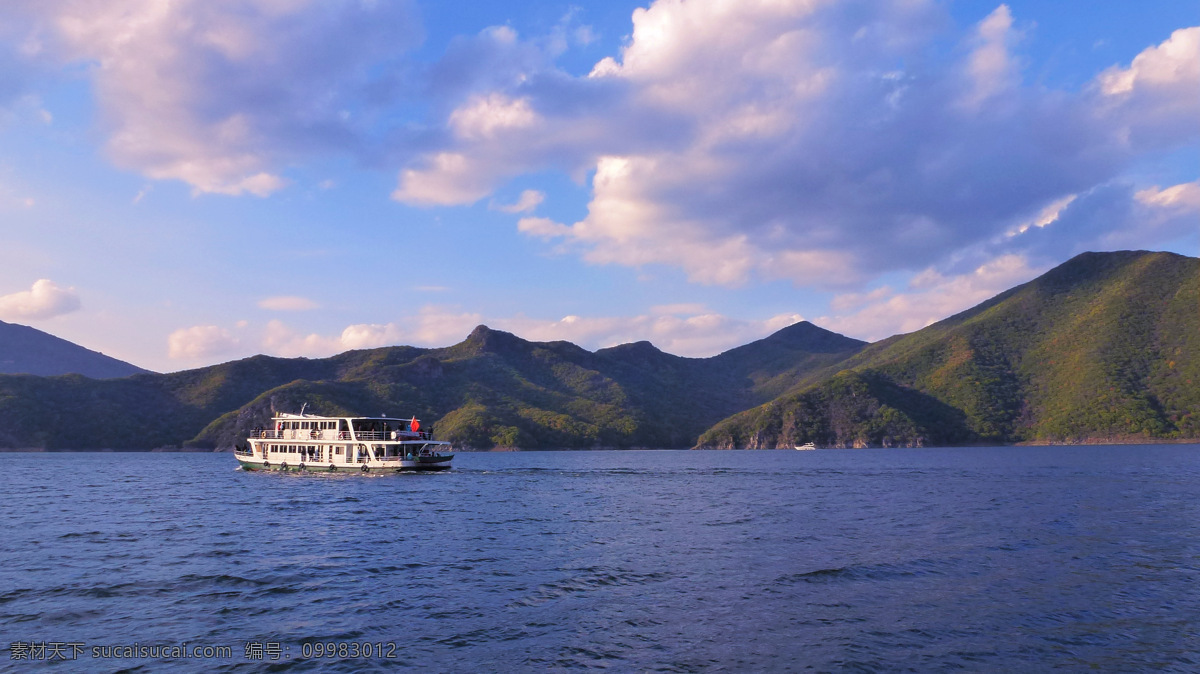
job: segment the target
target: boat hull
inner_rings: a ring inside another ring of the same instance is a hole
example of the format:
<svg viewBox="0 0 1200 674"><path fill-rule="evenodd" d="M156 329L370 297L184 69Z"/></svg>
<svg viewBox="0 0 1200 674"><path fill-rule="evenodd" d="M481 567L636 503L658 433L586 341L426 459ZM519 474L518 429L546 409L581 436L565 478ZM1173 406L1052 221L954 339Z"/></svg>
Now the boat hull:
<svg viewBox="0 0 1200 674"><path fill-rule="evenodd" d="M433 457L421 457L415 460L389 461L384 462L376 461L360 464L297 463L265 461L253 457L237 456L241 469L245 471L261 471L327 473L360 474L365 475L407 472L431 472L450 470L453 455Z"/></svg>

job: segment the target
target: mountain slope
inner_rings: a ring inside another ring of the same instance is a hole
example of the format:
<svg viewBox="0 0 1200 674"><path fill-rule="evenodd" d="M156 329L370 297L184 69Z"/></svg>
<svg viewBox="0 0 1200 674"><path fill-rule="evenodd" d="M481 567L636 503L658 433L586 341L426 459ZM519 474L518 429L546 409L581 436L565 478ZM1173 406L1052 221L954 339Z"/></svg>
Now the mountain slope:
<svg viewBox="0 0 1200 674"><path fill-rule="evenodd" d="M700 446L785 446L810 440L825 446L983 442L1076 442L1200 437L1200 260L1168 253L1127 252L1082 254L1028 283L917 332L874 343L832 369L809 373L795 392L719 423L700 438ZM940 424L907 435L903 423L889 429L867 421L834 432L811 430L782 423L783 419L812 404L823 384L838 374L833 370L847 370L876 382L888 382L909 403L925 396L961 414L961 426Z"/></svg>
<svg viewBox="0 0 1200 674"><path fill-rule="evenodd" d="M60 375L73 373L96 379L118 378L148 372L133 365L85 348L31 327L7 323L0 321L0 373L5 374L23 373L44 376Z"/></svg>

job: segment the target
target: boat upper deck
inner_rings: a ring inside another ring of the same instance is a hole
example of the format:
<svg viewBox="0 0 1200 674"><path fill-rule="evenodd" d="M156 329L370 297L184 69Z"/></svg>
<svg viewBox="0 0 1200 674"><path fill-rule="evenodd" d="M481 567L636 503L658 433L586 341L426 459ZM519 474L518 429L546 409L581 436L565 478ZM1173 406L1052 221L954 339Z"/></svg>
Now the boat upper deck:
<svg viewBox="0 0 1200 674"><path fill-rule="evenodd" d="M432 433L421 429L419 420L414 417L409 420L385 417L329 417L306 414L279 413L273 419L273 428L256 428L250 433L250 438L271 439L330 441L347 441L351 442L368 441L433 442Z"/></svg>

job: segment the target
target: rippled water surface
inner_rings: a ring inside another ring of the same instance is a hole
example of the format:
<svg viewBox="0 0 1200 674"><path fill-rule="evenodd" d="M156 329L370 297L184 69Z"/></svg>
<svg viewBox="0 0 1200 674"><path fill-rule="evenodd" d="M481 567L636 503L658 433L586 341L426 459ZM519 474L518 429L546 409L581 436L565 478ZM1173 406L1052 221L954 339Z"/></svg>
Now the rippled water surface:
<svg viewBox="0 0 1200 674"><path fill-rule="evenodd" d="M10 660L13 642L82 643L75 668L146 671L167 669L163 658L92 659L92 647L155 643L231 647L232 657L170 661L170 669L192 671L310 669L357 671L408 666L433 671L524 671L607 667L617 671L946 670L1196 670L1200 659L1200 445L1118 447L736 452L637 451L459 454L450 473L380 477L242 473L229 454L8 454L0 488L5 517L0 555L0 668L40 664ZM304 658L314 642L396 644L389 658ZM259 661L246 644L267 645L267 655Z"/></svg>

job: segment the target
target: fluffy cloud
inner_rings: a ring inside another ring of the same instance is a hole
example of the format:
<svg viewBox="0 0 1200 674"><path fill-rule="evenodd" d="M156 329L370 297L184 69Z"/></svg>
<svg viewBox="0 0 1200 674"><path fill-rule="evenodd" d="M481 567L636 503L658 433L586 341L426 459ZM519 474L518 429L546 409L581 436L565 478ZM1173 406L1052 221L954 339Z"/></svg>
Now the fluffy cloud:
<svg viewBox="0 0 1200 674"><path fill-rule="evenodd" d="M313 334L304 335L299 333L279 320L272 320L267 325L261 343L266 353L286 357L324 357L344 351L338 338Z"/></svg>
<svg viewBox="0 0 1200 674"><path fill-rule="evenodd" d="M97 103L108 131L108 151L116 162L152 178L182 180L199 192L267 196L287 184L277 169L285 161L317 150L356 151L371 120L361 118L371 68L383 65L417 41L420 31L411 2L361 2L357 0L249 0L233 3L181 0L172 2L51 0L37 3L18 3L1 18L26 21L42 55L91 64Z"/></svg>
<svg viewBox="0 0 1200 674"><path fill-rule="evenodd" d="M966 72L971 86L959 102L977 112L985 103L995 102L996 97L1009 92L1020 82L1016 64L1011 52L1012 43L1016 37L1013 32L1013 21L1010 9L1005 5L1001 5L977 25L974 38L975 43L966 64Z"/></svg>
<svg viewBox="0 0 1200 674"><path fill-rule="evenodd" d="M1117 126L1122 141L1135 149L1157 149L1174 146L1184 139L1195 140L1200 134L1200 26L1173 31L1171 37L1159 45L1146 49L1134 59L1128 68L1115 66L1098 75L1095 85L1102 97L1100 105L1107 119Z"/></svg>
<svg viewBox="0 0 1200 674"><path fill-rule="evenodd" d="M40 279L33 284L30 290L0 296L0 318L11 321L42 320L51 318L78 310L81 304L77 291L72 287L62 288L49 279Z"/></svg>
<svg viewBox="0 0 1200 674"><path fill-rule="evenodd" d="M168 357L175 360L195 361L212 359L231 354L239 347L240 342L230 331L213 325L177 329L168 336Z"/></svg>
<svg viewBox="0 0 1200 674"><path fill-rule="evenodd" d="M1031 226L1014 232L994 248L1020 253L1042 263L1058 261L1065 255L1072 255L1088 250L1107 250L1146 247L1147 242L1179 240L1188 237L1197 238L1200 219L1200 182L1191 182L1163 188L1153 186L1138 190L1126 182L1113 182L1101 185L1059 202L1061 206Z"/></svg>
<svg viewBox="0 0 1200 674"><path fill-rule="evenodd" d="M446 152L430 157L424 169L407 169L402 174L401 183L392 194L392 198L412 205L423 206L440 206L472 203L486 196L492 189L492 183L484 162L478 161L461 154Z"/></svg>
<svg viewBox="0 0 1200 674"><path fill-rule="evenodd" d="M415 316L404 321L384 324L356 324L348 326L338 335L304 334L277 320L269 322L263 335L262 346L269 353L287 357L324 357L354 349L363 349L402 344L429 346L443 346L454 343L465 337L474 326L482 322L480 314L458 312L430 306L424 308Z"/></svg>
<svg viewBox="0 0 1200 674"><path fill-rule="evenodd" d="M830 305L836 314L819 318L814 322L828 329L869 341L876 341L895 334L913 332L969 308L1014 286L1028 281L1045 271L1046 267L1032 267L1024 256L1010 254L1002 256L964 274L946 275L931 267L916 275L905 290L897 291L890 287L883 287L864 293L848 293L837 296Z"/></svg>
<svg viewBox="0 0 1200 674"><path fill-rule="evenodd" d="M531 61L522 76L493 81L491 90L474 92L446 117L444 142L401 175L395 198L412 203L472 203L513 176L550 167L591 176L593 196L586 217L572 224L531 216L519 219L520 232L550 240L596 264L667 265L683 269L695 283L731 285L776 279L835 287L856 285L891 270L917 271L980 256L975 266L1013 251L1009 234L1065 200L1109 185L1145 153L1187 145L1200 135L1200 27L1180 30L1124 66L1114 66L1081 91L1054 91L1022 82L1019 29L1010 9L1001 4L960 37L957 61L944 58L945 11L934 2L901 0L887 2L759 0L735 3L661 0L634 12L632 37L618 58L600 60L587 78L571 78ZM1156 227L1126 221L1145 236L1158 236Z"/></svg>
<svg viewBox="0 0 1200 674"><path fill-rule="evenodd" d="M508 204L498 205L494 207L497 210L508 213L524 213L531 212L537 208L545 199L545 194L537 190L524 190L516 202L512 204Z"/></svg>

